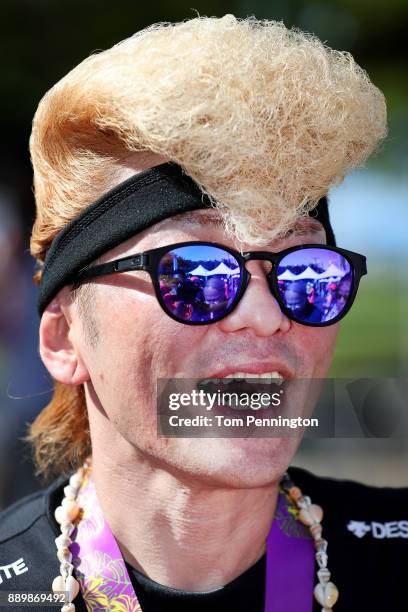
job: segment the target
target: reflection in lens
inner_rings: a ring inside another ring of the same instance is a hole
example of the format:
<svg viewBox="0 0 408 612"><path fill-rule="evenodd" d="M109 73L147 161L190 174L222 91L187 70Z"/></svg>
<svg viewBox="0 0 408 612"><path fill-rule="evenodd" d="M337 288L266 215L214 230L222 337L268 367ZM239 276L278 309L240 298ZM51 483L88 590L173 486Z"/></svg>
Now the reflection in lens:
<svg viewBox="0 0 408 612"><path fill-rule="evenodd" d="M158 271L160 290L163 302L167 310L177 318L183 321L202 322L219 319L229 311L241 286L241 275L238 261L227 251L212 245L198 244L173 249L164 255L160 261Z"/></svg>
<svg viewBox="0 0 408 612"><path fill-rule="evenodd" d="M278 285L281 296L286 308L290 310L294 318L302 322L313 324L327 322L339 316L347 306L353 290L353 274L348 260L342 255L330 249L316 248L302 248L288 254L281 260L277 269Z"/></svg>

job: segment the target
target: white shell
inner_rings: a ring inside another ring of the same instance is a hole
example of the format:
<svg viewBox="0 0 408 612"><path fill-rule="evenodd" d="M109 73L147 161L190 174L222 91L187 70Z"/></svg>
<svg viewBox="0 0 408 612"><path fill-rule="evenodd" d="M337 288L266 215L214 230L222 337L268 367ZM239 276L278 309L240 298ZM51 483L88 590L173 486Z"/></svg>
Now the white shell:
<svg viewBox="0 0 408 612"><path fill-rule="evenodd" d="M311 504L311 498L308 496L306 496L302 495L297 501L297 503L298 507L303 509L305 508L309 508Z"/></svg>
<svg viewBox="0 0 408 612"><path fill-rule="evenodd" d="M79 507L76 501L72 500L69 500L65 498L62 502L62 507L65 512L65 515L68 520L72 522L77 516L79 512Z"/></svg>
<svg viewBox="0 0 408 612"><path fill-rule="evenodd" d="M311 535L315 540L317 539L321 539L322 533L322 528L321 524L317 523L315 523L309 527Z"/></svg>
<svg viewBox="0 0 408 612"><path fill-rule="evenodd" d="M67 499L74 499L76 496L77 492L78 491L71 486L69 485L65 487L64 486L63 492L64 490L64 494Z"/></svg>
<svg viewBox="0 0 408 612"><path fill-rule="evenodd" d="M317 571L317 575L321 583L326 583L330 581L331 573L327 568L321 568Z"/></svg>
<svg viewBox="0 0 408 612"><path fill-rule="evenodd" d="M70 538L66 535L62 534L55 539L55 543L57 547L57 549L64 548L68 548L72 542Z"/></svg>
<svg viewBox="0 0 408 612"><path fill-rule="evenodd" d="M75 605L72 603L67 603L69 604L65 604L61 609L61 612L75 612Z"/></svg>
<svg viewBox="0 0 408 612"><path fill-rule="evenodd" d="M327 551L328 543L324 538L320 538L315 541L315 546L317 551L320 552L325 552Z"/></svg>
<svg viewBox="0 0 408 612"><path fill-rule="evenodd" d="M320 568L325 568L327 567L328 557L327 553L322 551L321 552L317 552L315 555L316 560Z"/></svg>
<svg viewBox="0 0 408 612"><path fill-rule="evenodd" d="M66 579L67 576L71 574L72 574L73 569L73 565L70 563L66 561L65 561L60 564L60 570L61 576L62 576Z"/></svg>
<svg viewBox="0 0 408 612"><path fill-rule="evenodd" d="M55 592L62 592L66 591L65 586L65 580L62 575L55 577L52 583L52 591Z"/></svg>
<svg viewBox="0 0 408 612"><path fill-rule="evenodd" d="M68 591L68 598L69 602L73 602L72 601L77 595L79 591L79 584L77 580L71 575L66 580L66 591Z"/></svg>
<svg viewBox="0 0 408 612"><path fill-rule="evenodd" d="M61 523L61 531L64 535L71 536L75 528L75 525L71 522L69 521L65 521Z"/></svg>
<svg viewBox="0 0 408 612"><path fill-rule="evenodd" d="M71 563L72 559L72 554L68 548L62 548L57 551L57 556L59 560L61 563L66 562Z"/></svg>
<svg viewBox="0 0 408 612"><path fill-rule="evenodd" d="M314 589L314 593L315 597L319 604L325 607L332 607L336 602L338 598L339 594L337 587L331 581L323 585L321 584L317 584Z"/></svg>
<svg viewBox="0 0 408 612"><path fill-rule="evenodd" d="M60 524L66 521L66 513L65 509L61 506L58 506L55 510L54 514L56 521Z"/></svg>
<svg viewBox="0 0 408 612"><path fill-rule="evenodd" d="M82 477L78 474L76 473L71 476L69 480L69 484L72 488L77 489L81 486L82 481Z"/></svg>
<svg viewBox="0 0 408 612"><path fill-rule="evenodd" d="M315 504L311 504L309 507L301 509L298 515L298 519L304 524L310 526L315 524L320 523L323 517L323 511L321 507Z"/></svg>

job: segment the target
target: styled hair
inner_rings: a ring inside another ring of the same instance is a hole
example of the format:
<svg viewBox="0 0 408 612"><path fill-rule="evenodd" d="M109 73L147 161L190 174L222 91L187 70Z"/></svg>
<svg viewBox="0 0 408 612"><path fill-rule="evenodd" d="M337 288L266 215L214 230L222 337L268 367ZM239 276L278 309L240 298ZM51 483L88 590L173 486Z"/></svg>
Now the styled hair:
<svg viewBox="0 0 408 612"><path fill-rule="evenodd" d="M31 252L41 263L52 240L63 226L118 181L120 162L134 152L151 151L178 163L222 211L226 232L240 241L261 246L284 234L298 218L308 213L332 185L340 182L349 171L365 162L386 135L386 107L384 97L349 53L332 50L314 36L295 29L289 30L282 23L252 18L240 19L227 15L222 18L200 17L176 24L160 23L151 26L107 50L88 57L54 86L42 99L34 118L30 146L33 166L37 213L31 240ZM80 443L85 450L82 420L80 426L71 418L69 437L55 417L58 407L55 398L32 425L30 436L41 472L52 464L58 472L77 465ZM71 405L86 411L83 395L79 389L71 388ZM71 417L65 414L61 424L66 424ZM65 406L69 394L64 390Z"/></svg>

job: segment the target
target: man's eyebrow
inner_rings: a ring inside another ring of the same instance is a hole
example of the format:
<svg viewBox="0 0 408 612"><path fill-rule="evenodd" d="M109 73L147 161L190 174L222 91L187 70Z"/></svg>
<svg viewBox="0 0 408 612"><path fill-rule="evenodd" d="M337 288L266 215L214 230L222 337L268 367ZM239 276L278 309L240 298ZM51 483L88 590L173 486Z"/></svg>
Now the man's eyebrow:
<svg viewBox="0 0 408 612"><path fill-rule="evenodd" d="M223 224L223 218L218 214L212 214L207 210L198 210L194 211L186 212L181 215L175 215L169 218L172 220L177 221L188 224L201 223L219 226Z"/></svg>
<svg viewBox="0 0 408 612"><path fill-rule="evenodd" d="M321 222L317 220L310 217L306 217L299 220L295 223L293 227L289 230L287 235L295 235L299 234L300 235L308 233L314 233L324 231L324 228Z"/></svg>
<svg viewBox="0 0 408 612"><path fill-rule="evenodd" d="M179 215L175 215L170 219L182 222L188 224L201 223L213 225L218 227L223 225L224 221L222 215L219 213L212 214L207 210L202 210L190 211ZM301 234L319 232L323 230L324 232L324 228L321 222L311 217L305 217L298 220L289 231L289 234Z"/></svg>

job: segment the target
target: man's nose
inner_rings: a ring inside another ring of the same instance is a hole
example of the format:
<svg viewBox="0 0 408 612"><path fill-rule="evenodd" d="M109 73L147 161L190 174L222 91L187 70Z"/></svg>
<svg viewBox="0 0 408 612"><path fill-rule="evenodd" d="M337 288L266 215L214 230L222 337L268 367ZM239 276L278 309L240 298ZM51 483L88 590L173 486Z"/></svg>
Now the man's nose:
<svg viewBox="0 0 408 612"><path fill-rule="evenodd" d="M256 261L251 261L246 264L247 269L251 274L251 278L244 294L236 308L228 316L221 320L218 324L222 331L229 332L233 332L245 329L251 329L255 335L262 337L272 335L279 331L285 333L290 329L290 321L281 310L278 303L272 294L266 276L271 265L266 262Z"/></svg>

